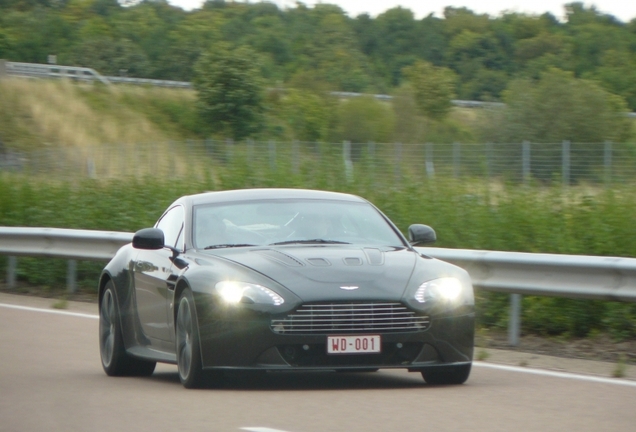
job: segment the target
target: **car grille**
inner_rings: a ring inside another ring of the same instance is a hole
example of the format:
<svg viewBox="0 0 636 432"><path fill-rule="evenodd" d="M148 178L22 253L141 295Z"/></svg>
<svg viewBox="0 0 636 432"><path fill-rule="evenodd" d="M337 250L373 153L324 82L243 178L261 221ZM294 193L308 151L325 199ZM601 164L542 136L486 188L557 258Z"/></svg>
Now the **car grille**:
<svg viewBox="0 0 636 432"><path fill-rule="evenodd" d="M429 316L417 315L400 303L367 302L363 303L351 302L349 303L330 303L308 304L303 305L282 319L272 319L270 328L277 334L322 334L386 332L400 332L421 331L427 329L430 324Z"/></svg>

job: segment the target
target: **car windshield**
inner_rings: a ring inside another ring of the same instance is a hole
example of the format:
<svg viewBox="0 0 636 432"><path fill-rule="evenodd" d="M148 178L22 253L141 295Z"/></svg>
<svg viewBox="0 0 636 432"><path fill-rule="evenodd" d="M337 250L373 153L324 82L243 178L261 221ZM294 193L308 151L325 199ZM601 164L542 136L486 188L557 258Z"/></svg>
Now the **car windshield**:
<svg viewBox="0 0 636 432"><path fill-rule="evenodd" d="M274 200L228 203L195 206L193 214L193 240L195 248L207 248L211 249L233 247L294 244L364 244L368 245L404 247L402 240L380 213L372 206L367 203L321 200Z"/></svg>

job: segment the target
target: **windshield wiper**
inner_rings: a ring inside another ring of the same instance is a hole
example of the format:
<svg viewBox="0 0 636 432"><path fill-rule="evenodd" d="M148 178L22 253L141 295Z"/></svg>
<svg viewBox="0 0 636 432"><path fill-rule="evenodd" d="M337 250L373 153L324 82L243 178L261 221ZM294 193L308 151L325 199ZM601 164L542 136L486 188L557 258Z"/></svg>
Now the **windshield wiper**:
<svg viewBox="0 0 636 432"><path fill-rule="evenodd" d="M301 239L284 241L272 243L269 245L274 245L297 244L351 244L347 242L334 240L322 239L316 238L318 239L314 239L300 240Z"/></svg>
<svg viewBox="0 0 636 432"><path fill-rule="evenodd" d="M242 247L252 246L256 246L257 245L249 244L219 244L215 245L211 245L204 248L206 250L222 248Z"/></svg>

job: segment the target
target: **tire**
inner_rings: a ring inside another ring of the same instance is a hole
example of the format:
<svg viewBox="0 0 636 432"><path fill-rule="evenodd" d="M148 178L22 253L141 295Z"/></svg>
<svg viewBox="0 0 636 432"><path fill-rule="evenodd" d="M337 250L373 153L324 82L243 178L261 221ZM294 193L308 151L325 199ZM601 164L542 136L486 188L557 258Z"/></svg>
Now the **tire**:
<svg viewBox="0 0 636 432"><path fill-rule="evenodd" d="M101 363L106 374L110 376L150 376L154 371L156 362L142 360L130 356L126 353L124 345L118 308L115 298L114 289L114 284L110 280L106 285L100 302L99 325L99 335Z"/></svg>
<svg viewBox="0 0 636 432"><path fill-rule="evenodd" d="M202 363L200 349L198 325L193 297L191 291L186 288L179 298L176 325L176 349L179 377L181 382L185 388L198 388L203 387L206 382L204 373L202 369Z"/></svg>
<svg viewBox="0 0 636 432"><path fill-rule="evenodd" d="M422 370L421 373L427 384L436 385L456 385L463 384L468 378L470 374L472 364L465 365L453 366L438 367Z"/></svg>

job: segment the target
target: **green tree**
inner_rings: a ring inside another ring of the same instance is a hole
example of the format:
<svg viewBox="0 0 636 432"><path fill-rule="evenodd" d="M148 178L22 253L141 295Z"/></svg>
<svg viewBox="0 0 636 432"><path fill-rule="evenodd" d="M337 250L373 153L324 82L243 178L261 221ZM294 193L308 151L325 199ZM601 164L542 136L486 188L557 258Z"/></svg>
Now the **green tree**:
<svg viewBox="0 0 636 432"><path fill-rule="evenodd" d="M94 68L99 74L118 76L122 74L133 77L146 77L151 75L151 66L144 52L136 45L130 41L125 39L114 40L109 37L98 37L84 40L76 47L72 56L69 60L72 64L80 66Z"/></svg>
<svg viewBox="0 0 636 432"><path fill-rule="evenodd" d="M519 143L525 140L533 143L533 155L532 172L537 178L551 179L556 165L552 162L561 158L561 149L558 144L565 140L575 143L602 143L607 140L614 141L625 141L630 133L630 121L624 114L627 109L624 99L606 91L596 82L575 78L573 73L551 68L542 74L540 80L522 79L513 81L505 93L506 108L487 112L490 120L483 122L485 129L482 137L485 141L504 143ZM584 145L572 148L571 162L577 166L575 177L584 177L590 174L590 169L594 161L603 161L603 146ZM506 161L500 161L507 164L519 159L518 146L510 146Z"/></svg>
<svg viewBox="0 0 636 432"><path fill-rule="evenodd" d="M327 139L333 111L333 105L324 98L312 92L289 89L282 102L283 108L282 115L292 131L294 139L309 142L317 142Z"/></svg>
<svg viewBox="0 0 636 432"><path fill-rule="evenodd" d="M224 44L218 44L202 55L195 65L194 87L197 91L199 108L202 116L213 132L228 134L237 141L257 132L261 129L264 109L263 98L264 83L261 76L256 54L251 49L244 47L233 49Z"/></svg>
<svg viewBox="0 0 636 432"><path fill-rule="evenodd" d="M450 69L434 66L430 63L418 60L415 64L404 69L404 73L413 88L416 104L421 114L432 120L441 120L448 114L452 107L451 102L455 95L454 90L457 77Z"/></svg>
<svg viewBox="0 0 636 432"><path fill-rule="evenodd" d="M542 74L539 81L524 79L514 81L507 91L505 98L507 105L506 125L503 130L506 142L519 142L523 140L534 142L552 143L566 140L591 143L608 140L620 141L626 138L629 131L629 123L623 114L628 110L623 99L606 91L595 82L575 78L572 73L556 69L552 69Z"/></svg>
<svg viewBox="0 0 636 432"><path fill-rule="evenodd" d="M361 96L346 100L341 102L337 110L337 124L334 139L338 141L347 140L353 143L366 143L371 141L378 142L387 142L391 139L394 127L395 119L390 106L370 96Z"/></svg>

